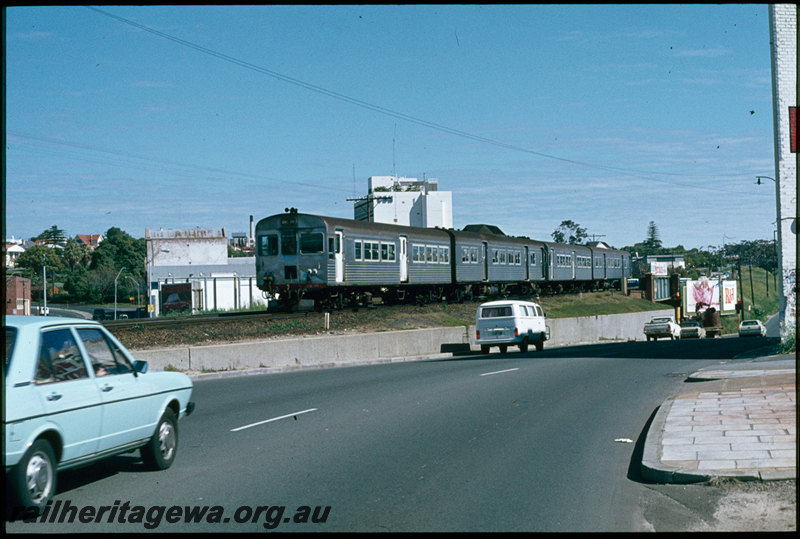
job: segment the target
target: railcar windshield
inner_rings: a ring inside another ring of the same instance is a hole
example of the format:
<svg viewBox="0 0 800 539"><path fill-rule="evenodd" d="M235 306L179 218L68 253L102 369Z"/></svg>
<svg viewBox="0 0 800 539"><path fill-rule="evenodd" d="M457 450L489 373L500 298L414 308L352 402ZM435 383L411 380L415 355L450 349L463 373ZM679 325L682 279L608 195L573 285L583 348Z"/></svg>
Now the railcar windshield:
<svg viewBox="0 0 800 539"><path fill-rule="evenodd" d="M290 231L288 232L283 232L281 235L281 255L297 255L297 239L295 231Z"/></svg>

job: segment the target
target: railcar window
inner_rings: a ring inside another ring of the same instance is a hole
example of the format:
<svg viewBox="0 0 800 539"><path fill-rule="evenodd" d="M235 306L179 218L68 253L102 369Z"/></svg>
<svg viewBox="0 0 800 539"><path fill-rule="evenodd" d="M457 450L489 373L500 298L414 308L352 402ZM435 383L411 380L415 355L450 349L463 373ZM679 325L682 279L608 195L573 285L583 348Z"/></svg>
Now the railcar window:
<svg viewBox="0 0 800 539"><path fill-rule="evenodd" d="M271 234L269 235L263 235L259 237L259 255L264 256L274 256L278 255L278 236L275 234Z"/></svg>
<svg viewBox="0 0 800 539"><path fill-rule="evenodd" d="M281 234L281 254L286 255L297 255L297 240L295 232L291 231L292 232L285 232Z"/></svg>
<svg viewBox="0 0 800 539"><path fill-rule="evenodd" d="M530 255L530 265L536 265L536 256L535 252L531 252Z"/></svg>
<svg viewBox="0 0 800 539"><path fill-rule="evenodd" d="M392 262L395 261L395 245L391 243L381 243L381 260Z"/></svg>
<svg viewBox="0 0 800 539"><path fill-rule="evenodd" d="M355 251L355 255L354 257L356 261L358 261L362 260L362 242L360 241L355 241L354 243Z"/></svg>

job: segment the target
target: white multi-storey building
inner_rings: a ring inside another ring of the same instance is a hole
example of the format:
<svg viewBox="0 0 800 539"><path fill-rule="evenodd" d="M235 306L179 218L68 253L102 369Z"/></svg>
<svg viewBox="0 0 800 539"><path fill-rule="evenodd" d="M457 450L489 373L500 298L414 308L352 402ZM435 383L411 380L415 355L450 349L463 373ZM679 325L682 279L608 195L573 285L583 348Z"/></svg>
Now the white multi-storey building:
<svg viewBox="0 0 800 539"><path fill-rule="evenodd" d="M435 227L452 228L452 192L438 190L438 180L410 178L391 176L373 176L368 178L368 195L355 199L354 216L355 220L431 228Z"/></svg>

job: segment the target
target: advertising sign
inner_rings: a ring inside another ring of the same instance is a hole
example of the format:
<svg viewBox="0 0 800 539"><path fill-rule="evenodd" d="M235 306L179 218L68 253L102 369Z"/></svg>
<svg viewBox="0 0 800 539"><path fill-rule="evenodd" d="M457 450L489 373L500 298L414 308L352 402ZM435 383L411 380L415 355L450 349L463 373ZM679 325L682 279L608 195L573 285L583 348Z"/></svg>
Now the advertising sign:
<svg viewBox="0 0 800 539"><path fill-rule="evenodd" d="M179 283L177 284L163 284L161 288L161 297L162 301L161 308L162 313L186 311L191 312L191 283Z"/></svg>
<svg viewBox="0 0 800 539"><path fill-rule="evenodd" d="M685 284L686 287L683 296L685 299L685 311L688 315L692 313L702 313L711 307L723 313L734 312L737 298L737 285L736 281L713 281L706 279L698 280L687 280Z"/></svg>
<svg viewBox="0 0 800 539"><path fill-rule="evenodd" d="M651 273L656 276L664 276L668 275L668 270L669 264L665 262L651 261L650 264Z"/></svg>

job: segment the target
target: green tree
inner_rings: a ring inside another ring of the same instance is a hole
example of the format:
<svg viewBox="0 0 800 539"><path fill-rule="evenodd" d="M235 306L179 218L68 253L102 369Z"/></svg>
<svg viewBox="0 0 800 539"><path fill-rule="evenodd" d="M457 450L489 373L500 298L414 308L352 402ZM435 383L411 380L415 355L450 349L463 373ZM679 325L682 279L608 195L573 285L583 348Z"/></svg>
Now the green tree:
<svg viewBox="0 0 800 539"><path fill-rule="evenodd" d="M662 243L659 237L659 233L655 223L652 221L650 221L647 231L647 237L644 243L650 249L659 249L662 247Z"/></svg>
<svg viewBox="0 0 800 539"><path fill-rule="evenodd" d="M43 245L36 245L29 248L17 258L16 268L23 270L23 273L30 277L38 275L41 276L43 272L43 265L46 265L48 274L56 272L60 272L64 270L64 266L58 249L54 249Z"/></svg>
<svg viewBox="0 0 800 539"><path fill-rule="evenodd" d="M66 238L63 230L58 228L56 225L52 225L52 226L31 240L35 241L40 240L50 244L55 243L63 242Z"/></svg>
<svg viewBox="0 0 800 539"><path fill-rule="evenodd" d="M95 270L106 266L119 269L125 268L125 273L131 276L138 281L142 282L145 277L146 242L143 238L135 239L120 229L112 226L106 233L104 241L93 251L90 269Z"/></svg>
<svg viewBox="0 0 800 539"><path fill-rule="evenodd" d="M71 271L75 271L79 267L87 268L88 267L92 257L92 251L88 246L78 241L74 238L69 238L62 252L62 257L65 264Z"/></svg>
<svg viewBox="0 0 800 539"><path fill-rule="evenodd" d="M587 230L571 220L563 220L559 226L551 235L553 239L556 243L567 243L572 245L581 244L588 238Z"/></svg>

